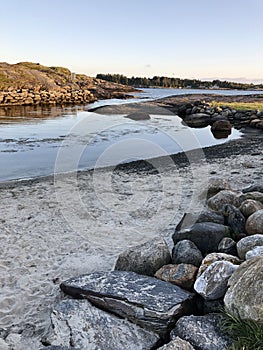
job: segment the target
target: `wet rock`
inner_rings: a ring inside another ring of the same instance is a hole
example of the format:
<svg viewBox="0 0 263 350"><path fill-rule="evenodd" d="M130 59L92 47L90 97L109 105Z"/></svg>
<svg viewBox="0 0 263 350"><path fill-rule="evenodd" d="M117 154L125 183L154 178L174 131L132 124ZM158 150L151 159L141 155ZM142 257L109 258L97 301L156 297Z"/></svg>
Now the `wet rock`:
<svg viewBox="0 0 263 350"><path fill-rule="evenodd" d="M196 266L200 266L201 262L203 258L202 254L195 244L192 241L188 240L182 240L177 243L174 247L172 253L172 263L175 264L181 264L179 263L190 264Z"/></svg>
<svg viewBox="0 0 263 350"><path fill-rule="evenodd" d="M246 223L245 218L238 208L230 204L228 204L223 207L223 213L225 221L224 223L225 225L230 227L232 237L238 237L239 235L246 234L246 229L245 227Z"/></svg>
<svg viewBox="0 0 263 350"><path fill-rule="evenodd" d="M169 343L165 345L158 349L161 350L195 350L190 343L178 337L175 337L174 340L170 341Z"/></svg>
<svg viewBox="0 0 263 350"><path fill-rule="evenodd" d="M126 349L149 349L155 345L159 339L157 335L151 332L145 330L125 320L118 318L92 306L87 300L64 300L55 307L51 315L53 329L52 344L62 346L72 346L78 349L117 349L121 350Z"/></svg>
<svg viewBox="0 0 263 350"><path fill-rule="evenodd" d="M164 335L179 316L189 313L189 310L192 306L194 295L184 290L177 286L162 281L152 277L144 276L132 272L120 271L113 271L111 272L101 272L93 273L70 279L61 284L61 289L66 293L76 298L86 298L95 305L105 310L112 312L141 326L160 334Z"/></svg>
<svg viewBox="0 0 263 350"><path fill-rule="evenodd" d="M144 275L153 276L155 272L163 266L171 262L171 256L167 245L164 239L158 237L154 239L141 245L130 248L118 256L115 266L115 270L132 271Z"/></svg>
<svg viewBox="0 0 263 350"><path fill-rule="evenodd" d="M227 261L235 265L239 265L241 262L239 258L235 256L223 253L211 253L207 255L202 261L198 271L197 278L200 277L203 272L213 263L217 261Z"/></svg>
<svg viewBox="0 0 263 350"><path fill-rule="evenodd" d="M258 321L263 321L263 274L263 257L257 257L246 261L240 265L229 280L228 284L229 288L224 298L225 307L229 310L234 314L239 316L244 319L248 319Z"/></svg>
<svg viewBox="0 0 263 350"><path fill-rule="evenodd" d="M240 203L239 197L238 197L237 193L232 191L226 190L222 190L214 196L209 199L207 203L209 207L213 210L217 211L221 211L223 207L227 204L230 204L236 206L234 207L239 207Z"/></svg>
<svg viewBox="0 0 263 350"><path fill-rule="evenodd" d="M257 211L263 209L263 205L261 202L253 200L254 199L248 199L243 202L242 203L239 209L240 209L241 213L247 218L248 217Z"/></svg>
<svg viewBox="0 0 263 350"><path fill-rule="evenodd" d="M148 113L142 112L133 112L135 113L131 113L124 117L127 118L137 121L144 120L148 120L150 119L150 115Z"/></svg>
<svg viewBox="0 0 263 350"><path fill-rule="evenodd" d="M169 282L176 285L188 290L192 288L195 281L195 277L197 273L198 269L196 266L188 264L181 264L175 265L169 264L171 265L166 265L164 266L155 273L155 277L164 281Z"/></svg>
<svg viewBox="0 0 263 350"><path fill-rule="evenodd" d="M251 259L255 257L263 257L263 246L257 246L255 247L251 250L246 253L245 258L247 260Z"/></svg>
<svg viewBox="0 0 263 350"><path fill-rule="evenodd" d="M248 235L263 234L263 209L262 209L258 211L257 211L250 216L249 217L246 222L246 230Z"/></svg>
<svg viewBox="0 0 263 350"><path fill-rule="evenodd" d="M229 228L223 225L212 223L206 222L208 223L195 223L192 227L184 229L179 231L175 231L172 237L175 244L176 244L180 241L185 240L189 240L193 242L203 254L217 251L218 245L221 240L226 237L229 230Z"/></svg>
<svg viewBox="0 0 263 350"><path fill-rule="evenodd" d="M224 237L220 242L218 246L218 252L227 254L232 255L237 255L236 243L233 239L229 237Z"/></svg>
<svg viewBox="0 0 263 350"><path fill-rule="evenodd" d="M254 192L262 192L263 194L263 185L261 184L254 184L248 187L243 189L242 191L243 193Z"/></svg>
<svg viewBox="0 0 263 350"><path fill-rule="evenodd" d="M220 323L222 320L222 316L218 314L211 314L203 316L185 316L179 319L174 329L171 333L171 338L173 339L177 336L187 341L197 350L225 350L230 347L232 342L228 336L222 331L220 327Z"/></svg>
<svg viewBox="0 0 263 350"><path fill-rule="evenodd" d="M209 114L201 113L197 113L193 114L190 114L184 117L184 123L191 127L197 127L195 128L205 127L209 125L211 116Z"/></svg>
<svg viewBox="0 0 263 350"><path fill-rule="evenodd" d="M176 227L176 230L180 230L184 228L187 228L191 226L196 223L206 222L210 222L220 224L224 224L224 219L222 214L212 211L204 211L206 212L196 213L185 213L183 217Z"/></svg>
<svg viewBox="0 0 263 350"><path fill-rule="evenodd" d="M253 235L242 238L237 244L237 249L238 255L240 258L240 259L244 260L245 258L246 253L254 248L254 247L259 246L263 246L263 235L259 234L255 234L257 235Z"/></svg>
<svg viewBox="0 0 263 350"><path fill-rule="evenodd" d="M205 300L215 300L220 298L224 296L227 289L227 284L230 277L233 273L237 267L237 266L227 261L218 261L213 263L203 272L201 276L196 279L194 286L195 291L202 296Z"/></svg>
<svg viewBox="0 0 263 350"><path fill-rule="evenodd" d="M230 131L232 127L231 123L227 120L218 120L216 121L212 124L211 129L213 131L219 131L221 132Z"/></svg>

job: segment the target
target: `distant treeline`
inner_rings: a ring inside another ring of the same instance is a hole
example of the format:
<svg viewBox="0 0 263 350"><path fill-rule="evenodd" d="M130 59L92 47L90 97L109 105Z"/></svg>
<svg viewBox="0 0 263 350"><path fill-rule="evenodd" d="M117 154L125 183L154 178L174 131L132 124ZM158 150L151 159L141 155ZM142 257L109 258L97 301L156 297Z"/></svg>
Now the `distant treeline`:
<svg viewBox="0 0 263 350"><path fill-rule="evenodd" d="M173 78L161 76L154 76L153 78L139 77L133 77L129 78L123 75L119 74L97 74L97 79L102 79L107 81L140 88L145 87L155 87L178 88L182 88L205 89L214 89L218 88L223 89L231 89L248 90L257 88L258 89L263 89L263 84L258 85L242 83L238 83L226 81L215 80L211 81L203 81L195 79L187 79Z"/></svg>

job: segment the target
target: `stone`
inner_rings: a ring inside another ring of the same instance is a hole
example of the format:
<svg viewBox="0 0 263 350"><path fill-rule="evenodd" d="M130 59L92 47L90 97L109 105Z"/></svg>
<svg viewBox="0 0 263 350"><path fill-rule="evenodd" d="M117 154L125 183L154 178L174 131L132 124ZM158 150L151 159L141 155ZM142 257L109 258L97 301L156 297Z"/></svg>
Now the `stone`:
<svg viewBox="0 0 263 350"><path fill-rule="evenodd" d="M152 277L144 276L132 272L120 271L114 271L110 272L97 272L70 279L61 284L61 289L66 293L76 298L85 298L95 305L103 309L116 314L131 321L144 328L149 329L161 335L166 334L167 331L181 315L189 313L193 303L194 295L186 291L175 285L170 284Z"/></svg>
<svg viewBox="0 0 263 350"><path fill-rule="evenodd" d="M65 300L56 305L51 315L52 325L52 344L60 346L72 346L78 349L117 349L121 350L126 349L150 349L158 342L159 338L157 335L142 328L124 319L120 319L91 305L87 300Z"/></svg>
<svg viewBox="0 0 263 350"><path fill-rule="evenodd" d="M250 186L243 189L242 190L243 193L254 192L262 192L263 194L263 185L261 184L254 184Z"/></svg>
<svg viewBox="0 0 263 350"><path fill-rule="evenodd" d="M211 116L209 114L201 113L196 113L194 114L190 114L184 117L183 121L189 126L192 127L200 128L201 127L205 127L209 125Z"/></svg>
<svg viewBox="0 0 263 350"><path fill-rule="evenodd" d="M217 139L224 139L228 138L229 135L231 135L231 130L221 131L215 130L211 130L211 134L212 133L214 138Z"/></svg>
<svg viewBox="0 0 263 350"><path fill-rule="evenodd" d="M246 253L245 258L247 260L251 259L255 257L263 257L263 246L255 246L254 248Z"/></svg>
<svg viewBox="0 0 263 350"><path fill-rule="evenodd" d="M257 211L263 209L263 205L261 202L253 200L254 199L248 199L244 201L241 204L240 208L239 208L241 212L246 218L248 217Z"/></svg>
<svg viewBox="0 0 263 350"><path fill-rule="evenodd" d="M162 350L195 350L192 345L188 342L178 337L175 337L174 340L171 341L167 344L157 349Z"/></svg>
<svg viewBox="0 0 263 350"><path fill-rule="evenodd" d="M190 264L199 267L203 258L202 254L195 244L192 241L188 240L182 240L177 243L174 247L172 251L172 263L175 264L181 264L179 263Z"/></svg>
<svg viewBox="0 0 263 350"><path fill-rule="evenodd" d="M236 243L233 239L229 237L224 237L220 242L218 246L218 252L227 254L232 255L237 255Z"/></svg>
<svg viewBox="0 0 263 350"><path fill-rule="evenodd" d="M235 265L239 265L241 262L239 258L235 256L223 253L210 253L203 259L198 271L197 278L200 277L203 272L213 263L217 261L227 261Z"/></svg>
<svg viewBox="0 0 263 350"><path fill-rule="evenodd" d="M227 131L231 130L232 126L230 122L227 120L218 120L216 121L212 124L211 129L213 131Z"/></svg>
<svg viewBox="0 0 263 350"><path fill-rule="evenodd" d="M263 234L263 209L261 209L250 215L246 222L246 230L248 235Z"/></svg>
<svg viewBox="0 0 263 350"><path fill-rule="evenodd" d="M237 266L227 261L217 261L213 263L202 273L200 277L197 278L194 284L194 288L197 293L207 300L215 300L221 298L225 295L227 288L227 284L230 277L233 273L237 267Z"/></svg>
<svg viewBox="0 0 263 350"><path fill-rule="evenodd" d="M185 213L183 217L176 227L176 230L178 230L189 227L196 223L205 222L211 222L220 224L224 224L224 219L222 214L212 211L203 211L205 212L197 213Z"/></svg>
<svg viewBox="0 0 263 350"><path fill-rule="evenodd" d="M72 347L56 346L47 346L49 347L45 347L40 350L73 350L77 349Z"/></svg>
<svg viewBox="0 0 263 350"><path fill-rule="evenodd" d="M209 182L206 188L200 193L199 198L206 198L208 199L214 196L220 192L221 191L227 190L231 190L232 189L229 183L229 182L224 179L217 177L212 177L210 180L209 178Z"/></svg>
<svg viewBox="0 0 263 350"><path fill-rule="evenodd" d="M263 205L263 193L259 192L247 192L249 193L244 193L239 196L240 204L244 201L248 199L250 199L261 202Z"/></svg>
<svg viewBox="0 0 263 350"><path fill-rule="evenodd" d="M210 207L213 210L217 211L221 211L224 206L224 205L229 204L236 206L234 207L239 207L240 203L239 197L238 197L237 193L229 190L223 190L221 191L209 199L207 203L209 208Z"/></svg>
<svg viewBox="0 0 263 350"><path fill-rule="evenodd" d="M164 281L169 282L187 290L192 289L198 269L196 266L188 264L182 264L174 265L170 264L164 266L155 273L155 277Z"/></svg>
<svg viewBox="0 0 263 350"><path fill-rule="evenodd" d="M171 256L167 245L164 239L158 237L141 245L130 248L118 256L115 266L115 270L132 271L144 275L153 276L155 272L163 266L169 264L171 261Z"/></svg>
<svg viewBox="0 0 263 350"><path fill-rule="evenodd" d="M245 258L246 253L254 248L254 247L259 246L263 246L263 235L259 234L255 234L257 235L253 235L242 238L237 244L237 251L238 255L241 260L244 260Z"/></svg>
<svg viewBox="0 0 263 350"><path fill-rule="evenodd" d="M230 227L231 233L231 234L234 238L240 236L238 235L246 234L246 229L245 227L246 223L245 218L238 208L230 204L226 204L223 208L223 213L225 221L224 222L225 225Z"/></svg>
<svg viewBox="0 0 263 350"><path fill-rule="evenodd" d="M226 308L235 315L239 315L243 319L248 319L262 322L263 320L263 257L257 257L246 261L240 265L230 278L228 284L229 287L226 294L224 298L224 303Z"/></svg>
<svg viewBox="0 0 263 350"><path fill-rule="evenodd" d="M179 231L175 231L172 237L175 244L176 244L180 241L185 240L191 240L198 248L203 255L208 253L217 251L218 245L222 238L226 237L228 233L229 229L228 227L223 225L212 223L206 222L208 223L197 223L190 227Z"/></svg>
<svg viewBox="0 0 263 350"><path fill-rule="evenodd" d="M142 112L133 112L135 113L131 113L124 117L127 118L137 121L142 120L148 120L150 119L150 115L148 113Z"/></svg>
<svg viewBox="0 0 263 350"><path fill-rule="evenodd" d="M232 342L228 336L221 330L220 325L222 321L222 316L218 314L208 314L210 315L198 316L185 316L179 319L171 333L171 337L173 340L177 336L187 341L197 350L225 350L231 347Z"/></svg>

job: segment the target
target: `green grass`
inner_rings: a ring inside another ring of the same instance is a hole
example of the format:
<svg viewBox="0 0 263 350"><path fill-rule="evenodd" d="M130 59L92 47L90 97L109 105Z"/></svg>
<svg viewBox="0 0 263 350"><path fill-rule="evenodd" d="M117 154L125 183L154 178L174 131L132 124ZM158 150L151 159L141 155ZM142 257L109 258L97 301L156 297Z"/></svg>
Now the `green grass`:
<svg viewBox="0 0 263 350"><path fill-rule="evenodd" d="M224 318L222 322L222 327L229 335L233 339L234 343L232 347L228 350L263 350L263 322L258 322L250 320L244 320L237 316L236 316L225 310L223 312Z"/></svg>
<svg viewBox="0 0 263 350"><path fill-rule="evenodd" d="M263 103L259 102L218 102L214 101L209 104L213 107L220 107L227 106L238 111L257 110L263 110Z"/></svg>

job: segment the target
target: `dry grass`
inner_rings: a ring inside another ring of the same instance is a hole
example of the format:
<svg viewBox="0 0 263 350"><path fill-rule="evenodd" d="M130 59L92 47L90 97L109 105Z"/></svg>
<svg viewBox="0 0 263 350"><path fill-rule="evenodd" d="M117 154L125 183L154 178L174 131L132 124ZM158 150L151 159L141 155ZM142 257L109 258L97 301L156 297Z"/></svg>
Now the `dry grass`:
<svg viewBox="0 0 263 350"><path fill-rule="evenodd" d="M218 102L214 101L209 104L213 107L222 107L226 106L238 111L258 110L263 110L263 103L259 102Z"/></svg>

